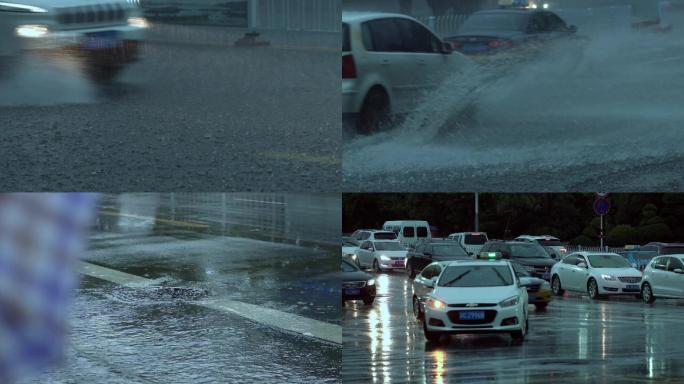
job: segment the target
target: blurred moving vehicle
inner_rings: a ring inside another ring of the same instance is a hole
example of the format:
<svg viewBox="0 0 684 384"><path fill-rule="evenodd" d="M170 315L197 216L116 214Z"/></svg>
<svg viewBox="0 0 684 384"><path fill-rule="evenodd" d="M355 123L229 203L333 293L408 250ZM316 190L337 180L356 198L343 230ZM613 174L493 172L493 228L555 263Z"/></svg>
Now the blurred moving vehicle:
<svg viewBox="0 0 684 384"><path fill-rule="evenodd" d="M341 260L342 278L342 300L345 301L362 300L367 305L372 304L376 296L376 290L375 281L372 276L362 271L355 265L345 260Z"/></svg>
<svg viewBox="0 0 684 384"><path fill-rule="evenodd" d="M348 240L342 239L342 248L341 250L343 259L346 259L353 264L360 267L357 254L358 246L354 243Z"/></svg>
<svg viewBox="0 0 684 384"><path fill-rule="evenodd" d="M535 53L550 41L572 37L577 31L576 26L569 26L556 14L547 10L531 8L509 8L475 12L466 20L456 33L445 38L455 49L466 55L486 55L497 54L514 49L522 57Z"/></svg>
<svg viewBox="0 0 684 384"><path fill-rule="evenodd" d="M363 241L368 240L396 240L397 236L394 232L390 231L370 229L360 229L353 232L349 239L350 241L360 245Z"/></svg>
<svg viewBox="0 0 684 384"><path fill-rule="evenodd" d="M381 272L385 270L400 269L405 268L405 263L407 251L405 247L398 241L386 240L367 240L362 243L357 252L360 268L371 268L376 272Z"/></svg>
<svg viewBox="0 0 684 384"><path fill-rule="evenodd" d="M360 12L342 12L343 39L342 54L342 111L345 119L353 118L357 132L366 134L378 129L387 124L391 115L411 112L422 98L424 92L436 88L445 77L456 73L462 68L469 65L469 59L459 53L453 53L450 45L443 42L434 32L414 18L399 14Z"/></svg>
<svg viewBox="0 0 684 384"><path fill-rule="evenodd" d="M551 272L552 277L551 283L554 294L562 295L565 290L579 292L586 292L591 299L597 299L604 295L621 295L628 294L640 296L642 273L628 263L624 257L614 253L584 252L576 252L567 256L560 262L554 265Z"/></svg>
<svg viewBox="0 0 684 384"><path fill-rule="evenodd" d="M555 259L559 259L563 257L567 253L567 249L562 245L561 241L557 237L548 235L521 235L514 239L514 241L524 241L535 242L546 248L550 253L551 257Z"/></svg>
<svg viewBox="0 0 684 384"><path fill-rule="evenodd" d="M482 232L461 232L448 235L447 239L455 241L459 243L469 254L478 256L484 244L489 240L486 233Z"/></svg>
<svg viewBox="0 0 684 384"><path fill-rule="evenodd" d="M496 240L487 243L482 247L481 252L500 252L503 259L511 259L520 263L533 277L537 277L549 281L551 268L556 262L542 246L537 243L531 242L504 241Z"/></svg>
<svg viewBox="0 0 684 384"><path fill-rule="evenodd" d="M528 303L534 305L538 309L545 309L552 298L552 292L550 284L545 280L534 277L519 263L510 259L509 261L515 273L518 278L526 278L529 282L529 286L527 286L528 298Z"/></svg>
<svg viewBox="0 0 684 384"><path fill-rule="evenodd" d="M407 250L406 267L406 273L408 277L412 279L429 264L439 261L466 260L472 260L472 258L459 243L449 240L432 240L419 243L414 248Z"/></svg>
<svg viewBox="0 0 684 384"><path fill-rule="evenodd" d="M500 259L501 254L495 253L493 259L481 255L482 260L444 262L441 274L430 279L434 287L425 302L423 326L425 338L430 342L437 342L442 335L455 334L496 333L509 333L513 339L523 341L528 331L528 299L527 286L531 283L524 278L517 277L508 261Z"/></svg>
<svg viewBox="0 0 684 384"><path fill-rule="evenodd" d="M649 303L653 303L657 297L664 298L684 298L684 254L673 254L669 256L659 256L654 258L646 267L643 272L643 276L641 282L641 296L644 302Z"/></svg>
<svg viewBox="0 0 684 384"><path fill-rule="evenodd" d="M137 61L139 44L143 40L148 23L143 17L137 2L125 0L14 0L10 2L0 2L0 58L17 56L26 51L45 51L60 50L82 56L89 74L98 81L112 79L125 65Z"/></svg>

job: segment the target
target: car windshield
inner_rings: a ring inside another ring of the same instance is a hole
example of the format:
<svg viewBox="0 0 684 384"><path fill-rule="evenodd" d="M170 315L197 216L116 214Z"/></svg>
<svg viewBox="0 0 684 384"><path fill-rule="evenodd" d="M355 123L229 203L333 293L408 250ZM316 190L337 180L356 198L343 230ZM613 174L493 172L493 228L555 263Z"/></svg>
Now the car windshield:
<svg viewBox="0 0 684 384"><path fill-rule="evenodd" d="M507 265L471 265L467 266L450 266L445 269L438 282L438 286L447 287L483 287L506 286L513 284L513 278L510 269Z"/></svg>
<svg viewBox="0 0 684 384"><path fill-rule="evenodd" d="M541 239L536 241L543 246L549 246L553 247L560 246L562 245L559 239Z"/></svg>
<svg viewBox="0 0 684 384"><path fill-rule="evenodd" d="M532 243L530 244L514 244L510 245L511 249L511 256L521 258L550 258L549 254L544 250L544 248L537 244Z"/></svg>
<svg viewBox="0 0 684 384"><path fill-rule="evenodd" d="M396 234L393 232L376 232L374 235L375 240L376 239L385 240L392 240L396 239Z"/></svg>
<svg viewBox="0 0 684 384"><path fill-rule="evenodd" d="M487 239L486 235L482 234L469 234L464 236L464 244L469 245L482 245L486 243Z"/></svg>
<svg viewBox="0 0 684 384"><path fill-rule="evenodd" d="M592 267L597 268L627 268L631 267L627 260L623 257L618 255L604 254L598 255L589 255L588 258L590 263Z"/></svg>
<svg viewBox="0 0 684 384"><path fill-rule="evenodd" d="M354 265L348 262L343 260L341 263L341 268L343 272L354 272L358 270Z"/></svg>
<svg viewBox="0 0 684 384"><path fill-rule="evenodd" d="M684 246L668 246L662 248L660 253L664 255L677 254L683 254L684 252Z"/></svg>
<svg viewBox="0 0 684 384"><path fill-rule="evenodd" d="M433 254L437 256L469 256L460 246L456 244L450 245L445 244L443 245L433 245Z"/></svg>
<svg viewBox="0 0 684 384"><path fill-rule="evenodd" d="M504 31L524 31L526 26L527 15L519 13L507 13L502 12L498 13L486 13L474 14L467 19L459 31L461 33L471 31L493 30Z"/></svg>
<svg viewBox="0 0 684 384"><path fill-rule="evenodd" d="M376 250L394 251L398 251L405 250L405 249L399 242L389 241L384 241L380 242L374 242Z"/></svg>

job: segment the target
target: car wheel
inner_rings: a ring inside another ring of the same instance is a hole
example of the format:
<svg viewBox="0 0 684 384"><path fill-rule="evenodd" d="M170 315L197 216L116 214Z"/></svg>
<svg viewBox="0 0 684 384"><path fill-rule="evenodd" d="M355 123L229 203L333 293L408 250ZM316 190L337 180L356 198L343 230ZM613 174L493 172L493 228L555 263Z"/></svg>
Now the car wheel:
<svg viewBox="0 0 684 384"><path fill-rule="evenodd" d="M357 132L361 134L368 134L379 129L388 122L390 109L389 106L389 99L387 94L382 88L376 87L371 89L365 99L359 115L359 119L357 125Z"/></svg>
<svg viewBox="0 0 684 384"><path fill-rule="evenodd" d="M515 340L520 342L524 341L524 339L528 331L528 328L529 324L527 318L521 330L515 331L511 333L511 337Z"/></svg>
<svg viewBox="0 0 684 384"><path fill-rule="evenodd" d="M423 325L424 335L427 341L430 342L434 343L439 341L442 335L440 332L430 331L427 328L427 319L423 319Z"/></svg>
<svg viewBox="0 0 684 384"><path fill-rule="evenodd" d="M587 290L589 297L593 300L599 299L600 298L598 285L595 279L591 278L588 282L587 286Z"/></svg>
<svg viewBox="0 0 684 384"><path fill-rule="evenodd" d="M535 306L536 310L545 310L548 305L548 303L536 303Z"/></svg>
<svg viewBox="0 0 684 384"><path fill-rule="evenodd" d="M645 283L642 285L641 292L641 297L644 302L650 304L654 302L655 301L655 297L653 295L652 289L649 283Z"/></svg>
<svg viewBox="0 0 684 384"><path fill-rule="evenodd" d="M422 309L421 308L419 299L415 295L413 298L413 311L414 315L419 322L423 317Z"/></svg>
<svg viewBox="0 0 684 384"><path fill-rule="evenodd" d="M564 292L562 288L560 280L558 276L559 275L553 275L552 280L552 290L554 294L558 296L562 296Z"/></svg>
<svg viewBox="0 0 684 384"><path fill-rule="evenodd" d="M374 302L375 296L374 296L367 295L362 297L362 300L365 305L370 305Z"/></svg>
<svg viewBox="0 0 684 384"><path fill-rule="evenodd" d="M373 272L380 273L382 272L382 269L381 269L377 260L378 259L374 259L373 263L373 267L372 268Z"/></svg>

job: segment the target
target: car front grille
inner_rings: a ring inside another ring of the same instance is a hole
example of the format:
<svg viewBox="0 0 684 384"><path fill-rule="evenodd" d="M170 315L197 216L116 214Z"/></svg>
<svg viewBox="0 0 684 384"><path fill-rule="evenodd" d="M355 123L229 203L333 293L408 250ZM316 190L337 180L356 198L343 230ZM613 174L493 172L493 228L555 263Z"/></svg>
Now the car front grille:
<svg viewBox="0 0 684 384"><path fill-rule="evenodd" d="M342 285L343 288L362 288L366 286L366 281L346 281L348 282L343 282Z"/></svg>
<svg viewBox="0 0 684 384"><path fill-rule="evenodd" d="M455 304L450 304L447 306L452 307L465 307L472 308L489 307L493 307L497 305L496 303L474 303L478 305L474 306L473 307L473 303L457 303Z"/></svg>
<svg viewBox="0 0 684 384"><path fill-rule="evenodd" d="M406 258L402 257L391 257L391 260L396 261L402 261Z"/></svg>
<svg viewBox="0 0 684 384"><path fill-rule="evenodd" d="M117 3L110 3L106 4L98 4L85 6L56 8L58 22L63 25L68 26L83 24L109 24L124 23L127 18L127 10L124 4Z"/></svg>
<svg viewBox="0 0 684 384"><path fill-rule="evenodd" d="M459 312L469 312L467 311L463 311L455 310L453 311L448 311L447 315L452 323L457 324L471 325L480 324L487 324L492 322L496 318L497 310L484 310L484 319L480 320L463 320L459 319Z"/></svg>
<svg viewBox="0 0 684 384"><path fill-rule="evenodd" d="M621 282L628 283L638 283L641 281L641 277L618 277L618 278Z"/></svg>

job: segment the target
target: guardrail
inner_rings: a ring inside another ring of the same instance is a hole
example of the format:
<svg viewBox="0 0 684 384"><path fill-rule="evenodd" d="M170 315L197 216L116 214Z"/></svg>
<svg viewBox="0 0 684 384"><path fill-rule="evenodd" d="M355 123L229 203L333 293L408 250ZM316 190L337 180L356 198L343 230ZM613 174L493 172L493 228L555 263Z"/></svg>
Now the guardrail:
<svg viewBox="0 0 684 384"><path fill-rule="evenodd" d="M340 32L342 6L340 0L164 0L141 0L140 4L146 17L154 21L180 24L209 25L246 28L257 31L262 30L306 31L311 32Z"/></svg>

